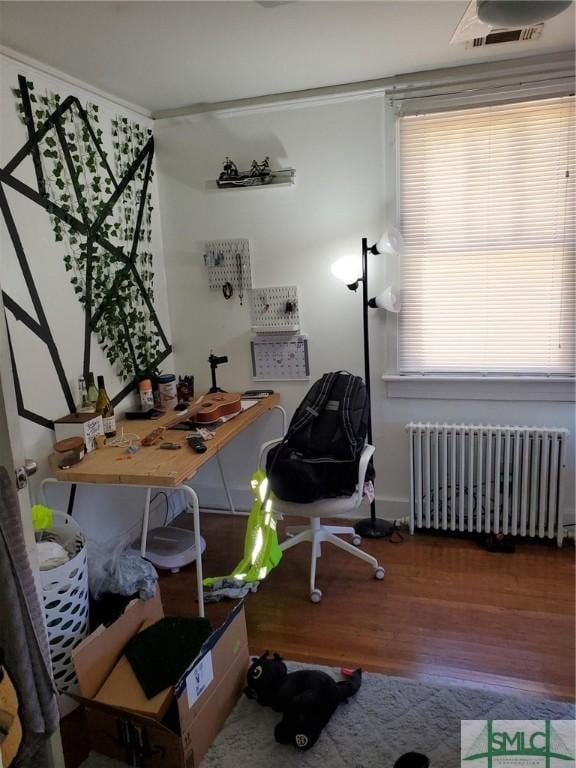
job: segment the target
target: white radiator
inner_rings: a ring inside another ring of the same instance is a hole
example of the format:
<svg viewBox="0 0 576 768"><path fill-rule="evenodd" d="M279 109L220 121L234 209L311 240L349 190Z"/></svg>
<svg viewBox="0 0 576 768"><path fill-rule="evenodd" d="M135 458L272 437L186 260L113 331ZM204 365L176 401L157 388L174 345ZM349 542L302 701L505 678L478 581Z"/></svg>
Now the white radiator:
<svg viewBox="0 0 576 768"><path fill-rule="evenodd" d="M562 544L563 532L560 492L567 430L552 428L411 423L407 425L410 441L410 532L417 528L431 528L456 531L499 533L522 536L557 537L558 545Z"/></svg>

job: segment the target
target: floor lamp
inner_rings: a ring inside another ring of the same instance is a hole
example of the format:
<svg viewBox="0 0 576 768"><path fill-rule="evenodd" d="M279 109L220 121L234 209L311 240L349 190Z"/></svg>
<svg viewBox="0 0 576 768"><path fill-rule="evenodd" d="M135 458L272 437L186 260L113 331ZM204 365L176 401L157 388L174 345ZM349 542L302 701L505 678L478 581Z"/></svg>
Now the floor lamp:
<svg viewBox="0 0 576 768"><path fill-rule="evenodd" d="M390 285L381 295L368 299L368 256L382 254L400 256L403 248L402 236L393 227L385 232L378 242L369 247L367 238L362 239L361 275L358 276L357 259L345 257L332 264L332 273L346 284L350 290L356 291L360 282L362 283L362 306L364 369L365 384L370 405L370 410L367 433L368 443L373 443L372 429L369 330L368 323L368 308L385 309L396 314L400 308L399 291ZM371 503L370 517L360 520L354 528L359 536L370 538L380 538L390 535L393 530L393 524L376 516L376 507L374 499Z"/></svg>

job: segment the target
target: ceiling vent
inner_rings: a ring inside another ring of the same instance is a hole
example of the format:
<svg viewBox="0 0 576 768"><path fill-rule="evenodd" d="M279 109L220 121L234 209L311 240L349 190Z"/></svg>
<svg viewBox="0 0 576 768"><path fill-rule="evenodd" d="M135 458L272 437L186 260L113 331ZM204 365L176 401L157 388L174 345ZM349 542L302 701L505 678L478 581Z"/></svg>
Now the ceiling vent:
<svg viewBox="0 0 576 768"><path fill-rule="evenodd" d="M503 43L530 41L540 39L544 23L540 23L532 26L518 29L503 29L495 28L489 33L482 37L477 37L470 41L466 41L466 48L485 46Z"/></svg>
<svg viewBox="0 0 576 768"><path fill-rule="evenodd" d="M541 37L544 26L543 22L515 28L495 27L480 20L477 13L477 0L471 0L451 40L451 44L464 43L466 48L474 48L505 43L523 43L536 40Z"/></svg>

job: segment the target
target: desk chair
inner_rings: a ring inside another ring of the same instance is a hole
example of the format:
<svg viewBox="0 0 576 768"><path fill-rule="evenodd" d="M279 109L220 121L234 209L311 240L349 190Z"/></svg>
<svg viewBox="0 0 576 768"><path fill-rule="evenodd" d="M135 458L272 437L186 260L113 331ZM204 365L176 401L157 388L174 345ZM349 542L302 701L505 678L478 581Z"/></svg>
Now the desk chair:
<svg viewBox="0 0 576 768"><path fill-rule="evenodd" d="M315 603L321 602L322 592L315 586L317 558L321 556L321 544L325 542L333 544L348 553L370 564L375 578L382 581L386 572L374 557L357 548L361 543L361 538L352 527L325 525L321 524L320 518L329 518L348 515L359 507L362 501L365 477L369 461L375 450L374 446L366 444L360 458L358 472L358 481L355 492L351 496L328 498L305 504L283 501L277 498L273 499L273 510L279 517L288 516L310 517L310 525L287 528L288 539L281 544L281 550L285 551L303 542L311 542L310 589L310 600ZM283 438L279 438L263 444L260 449L258 463L259 468L265 468L264 457L268 450L281 442ZM340 539L340 535L352 535L352 544Z"/></svg>

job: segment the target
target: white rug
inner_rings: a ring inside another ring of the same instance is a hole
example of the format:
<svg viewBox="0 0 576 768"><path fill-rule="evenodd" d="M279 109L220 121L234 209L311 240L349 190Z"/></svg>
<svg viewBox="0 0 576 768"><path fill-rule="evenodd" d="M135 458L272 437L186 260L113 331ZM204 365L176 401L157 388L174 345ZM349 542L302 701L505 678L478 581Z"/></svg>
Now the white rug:
<svg viewBox="0 0 576 768"><path fill-rule="evenodd" d="M387 768L392 768L397 758L406 751L418 751L430 756L432 768L460 768L460 721L478 719L574 719L576 709L572 704L529 697L508 696L468 687L447 687L365 672L362 686L356 697L340 706L315 746L310 751L300 752L293 747L276 744L272 731L281 716L245 697L241 698L202 763L202 768L237 768L242 765L252 768ZM81 768L116 768L121 764L93 754ZM291 663L289 670L304 669L306 665ZM338 672L324 668L338 678Z"/></svg>

